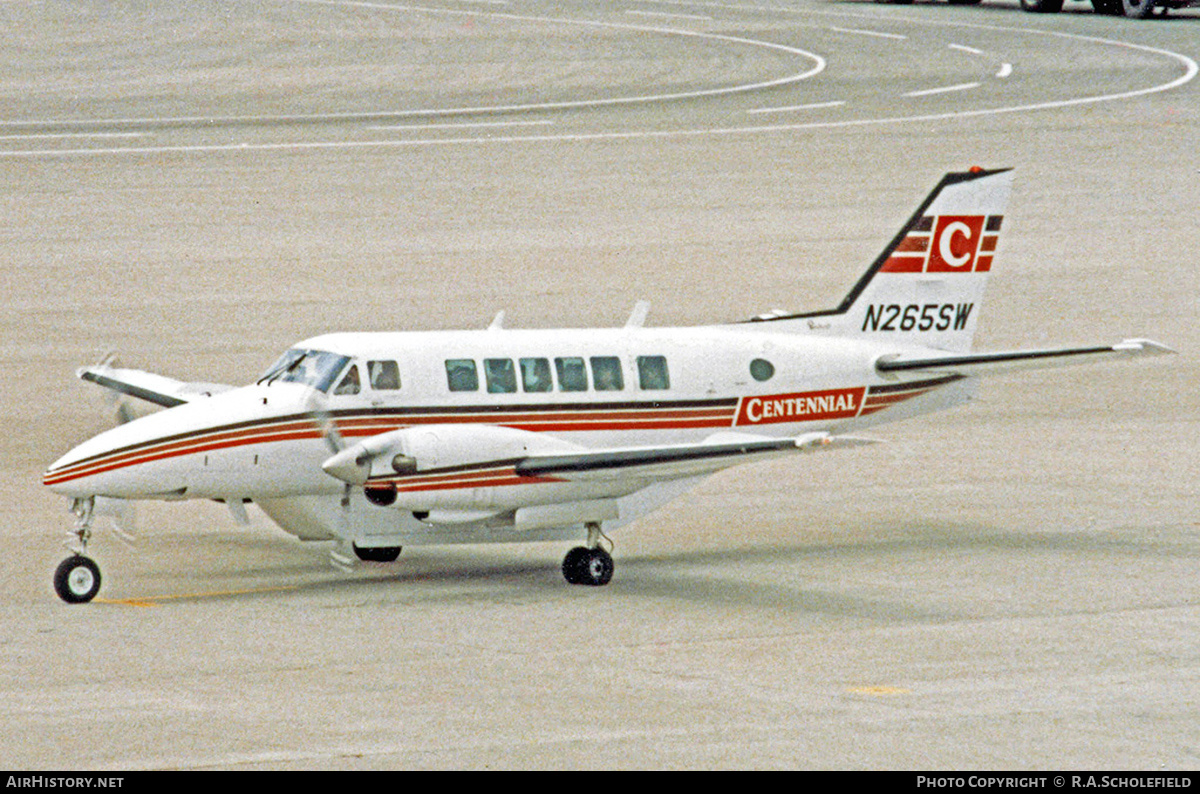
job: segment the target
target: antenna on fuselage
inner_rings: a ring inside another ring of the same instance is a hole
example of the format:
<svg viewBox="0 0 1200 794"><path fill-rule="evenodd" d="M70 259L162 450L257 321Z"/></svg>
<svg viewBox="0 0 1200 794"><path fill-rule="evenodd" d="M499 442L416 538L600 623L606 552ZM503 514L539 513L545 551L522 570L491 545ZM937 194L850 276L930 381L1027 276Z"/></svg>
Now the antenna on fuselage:
<svg viewBox="0 0 1200 794"><path fill-rule="evenodd" d="M636 303L628 319L625 324L625 328L641 328L644 324L651 306L650 302L642 300Z"/></svg>
<svg viewBox="0 0 1200 794"><path fill-rule="evenodd" d="M500 310L496 315L488 327L488 330L499 330L503 329L503 323L505 316L505 310Z"/></svg>

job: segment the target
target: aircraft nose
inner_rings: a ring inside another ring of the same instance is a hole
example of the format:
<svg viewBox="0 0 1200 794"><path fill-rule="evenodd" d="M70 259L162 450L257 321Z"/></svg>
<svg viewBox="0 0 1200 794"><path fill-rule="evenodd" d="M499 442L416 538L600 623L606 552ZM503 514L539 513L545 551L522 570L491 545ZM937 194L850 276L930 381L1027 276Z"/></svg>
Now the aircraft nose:
<svg viewBox="0 0 1200 794"><path fill-rule="evenodd" d="M79 453L79 447L76 447L51 464L44 473L42 479L42 484L54 493L71 497L78 497L90 495L82 492L86 489L81 481L88 478L87 469L83 458Z"/></svg>
<svg viewBox="0 0 1200 794"><path fill-rule="evenodd" d="M146 495L151 491L163 491L162 482L149 482L147 467L142 464L152 461L154 456L133 426L137 421L110 429L75 447L50 465L43 475L43 484L54 493L74 498L85 498L91 496L105 496L117 498L135 498Z"/></svg>
<svg viewBox="0 0 1200 794"><path fill-rule="evenodd" d="M98 443L108 434L102 434L72 449L50 465L44 473L42 479L43 485L54 493L70 497L85 497L99 494L104 489L112 484L107 481L113 478L103 476L112 471L114 463L111 458L115 449L112 445Z"/></svg>

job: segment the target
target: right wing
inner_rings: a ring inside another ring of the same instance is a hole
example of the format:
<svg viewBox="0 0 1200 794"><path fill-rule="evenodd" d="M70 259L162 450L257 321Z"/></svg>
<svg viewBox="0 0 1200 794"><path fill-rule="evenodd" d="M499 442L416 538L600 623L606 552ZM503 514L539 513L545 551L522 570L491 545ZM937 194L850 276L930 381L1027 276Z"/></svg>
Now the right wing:
<svg viewBox="0 0 1200 794"><path fill-rule="evenodd" d="M167 408L183 404L202 397L206 397L235 388L229 385L198 382L185 382L144 371L113 366L111 357L98 364L80 368L76 373L80 379L94 383L118 393L137 398Z"/></svg>

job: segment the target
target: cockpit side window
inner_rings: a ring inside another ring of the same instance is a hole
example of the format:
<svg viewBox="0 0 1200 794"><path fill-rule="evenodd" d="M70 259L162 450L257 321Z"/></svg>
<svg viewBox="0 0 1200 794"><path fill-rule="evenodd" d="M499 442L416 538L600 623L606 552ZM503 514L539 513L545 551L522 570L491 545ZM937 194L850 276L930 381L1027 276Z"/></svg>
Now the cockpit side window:
<svg viewBox="0 0 1200 794"><path fill-rule="evenodd" d="M397 362L389 360L383 361L367 361L367 367L371 388L375 390L397 390L401 388L400 376Z"/></svg>
<svg viewBox="0 0 1200 794"><path fill-rule="evenodd" d="M342 379L333 391L333 395L352 395L359 394L361 390L361 383L357 365L352 364L346 372Z"/></svg>

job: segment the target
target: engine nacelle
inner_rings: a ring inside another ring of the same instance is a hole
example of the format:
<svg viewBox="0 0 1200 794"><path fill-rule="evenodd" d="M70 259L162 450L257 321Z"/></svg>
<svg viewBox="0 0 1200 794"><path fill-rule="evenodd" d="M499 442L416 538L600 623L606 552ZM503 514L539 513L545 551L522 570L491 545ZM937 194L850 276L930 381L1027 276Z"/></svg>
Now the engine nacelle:
<svg viewBox="0 0 1200 794"><path fill-rule="evenodd" d="M580 446L539 433L489 425L445 424L416 426L377 435L356 443L326 460L321 466L328 474L353 485L363 485L367 497L373 504L420 512L442 508L473 509L508 506L506 500L496 501L495 477L472 477L472 465L483 463L500 471L531 455L569 454L581 451ZM514 500L524 504L522 496Z"/></svg>

